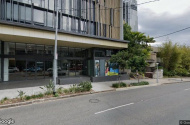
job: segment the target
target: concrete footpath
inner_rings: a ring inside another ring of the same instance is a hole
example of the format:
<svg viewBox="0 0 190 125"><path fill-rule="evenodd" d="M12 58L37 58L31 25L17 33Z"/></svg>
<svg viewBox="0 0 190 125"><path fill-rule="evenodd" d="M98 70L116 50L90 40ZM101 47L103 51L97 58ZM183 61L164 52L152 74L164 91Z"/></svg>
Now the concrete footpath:
<svg viewBox="0 0 190 125"><path fill-rule="evenodd" d="M45 91L40 88L44 86L37 86L35 87L30 87L20 88L6 89L0 90L0 100L5 97L12 98L14 98L18 96L18 91L22 91L25 92L25 95L30 95L42 93ZM182 80L181 82L181 78L162 78L164 79L159 79L159 83L156 82L156 79L140 79L140 81L146 81L150 83L151 84L147 86L154 86L164 84L186 82L190 82L190 78L182 78ZM113 83L115 83L118 81L112 81L110 82L96 82L92 83L93 88L94 92L113 91L117 90L111 87ZM135 83L133 82L138 82L138 80L123 80L122 82L127 83L125 84ZM57 85L57 88L61 87L66 88L68 88L72 85ZM120 91L128 89L141 88L139 87L129 87L131 88L116 89Z"/></svg>

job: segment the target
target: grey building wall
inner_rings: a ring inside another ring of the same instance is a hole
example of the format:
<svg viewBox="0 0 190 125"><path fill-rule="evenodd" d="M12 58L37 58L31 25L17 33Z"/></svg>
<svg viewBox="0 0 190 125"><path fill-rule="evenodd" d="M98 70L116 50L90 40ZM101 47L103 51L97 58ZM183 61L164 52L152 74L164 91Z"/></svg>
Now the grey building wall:
<svg viewBox="0 0 190 125"><path fill-rule="evenodd" d="M129 24L131 27L133 32L134 31L138 31L138 13L137 4L137 0L123 0L123 18L124 22Z"/></svg>

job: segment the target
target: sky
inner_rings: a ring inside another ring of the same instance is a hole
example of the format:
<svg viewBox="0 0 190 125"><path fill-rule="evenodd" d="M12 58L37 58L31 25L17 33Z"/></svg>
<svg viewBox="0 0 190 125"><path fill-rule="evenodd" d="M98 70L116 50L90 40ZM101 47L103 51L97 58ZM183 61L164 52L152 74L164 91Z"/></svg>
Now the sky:
<svg viewBox="0 0 190 125"><path fill-rule="evenodd" d="M155 37L164 35L173 32L189 27L190 27L190 0L160 0L158 1L140 5L138 7L138 15L139 31L151 36L151 37ZM161 38L155 39L157 41L155 44L151 44L154 46L158 46L165 42L170 40L175 43L182 45L189 45L190 47L190 29L188 29L181 32ZM154 1L152 0L137 0L138 4L150 1Z"/></svg>

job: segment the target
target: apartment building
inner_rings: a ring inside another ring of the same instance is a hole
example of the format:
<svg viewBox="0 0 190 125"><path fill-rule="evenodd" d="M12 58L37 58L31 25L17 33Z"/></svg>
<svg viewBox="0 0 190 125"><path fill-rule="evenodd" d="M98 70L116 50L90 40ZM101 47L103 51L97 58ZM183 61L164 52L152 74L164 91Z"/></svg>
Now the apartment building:
<svg viewBox="0 0 190 125"><path fill-rule="evenodd" d="M84 77L82 76L105 80L114 75L118 75L117 69L113 70L112 65L109 61L110 57L119 50L124 49L128 47L128 42L123 40L123 0L0 0L0 79L2 82L7 81L29 80L50 78L52 77L55 37L55 29L56 9L58 4L58 48L57 46L58 54L58 78L77 77Z"/></svg>
<svg viewBox="0 0 190 125"><path fill-rule="evenodd" d="M138 10L137 5L137 0L124 0L123 3L123 17L124 23L126 23L131 26L133 32L134 31L138 31L138 13L137 8Z"/></svg>

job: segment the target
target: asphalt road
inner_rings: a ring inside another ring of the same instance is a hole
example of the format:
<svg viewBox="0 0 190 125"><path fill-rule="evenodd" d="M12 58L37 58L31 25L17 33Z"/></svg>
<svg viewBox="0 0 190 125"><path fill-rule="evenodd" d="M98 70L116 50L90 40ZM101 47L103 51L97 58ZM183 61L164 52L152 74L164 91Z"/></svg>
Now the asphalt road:
<svg viewBox="0 0 190 125"><path fill-rule="evenodd" d="M180 83L176 84L162 85L154 87L143 88L131 90L104 93L88 95L53 101L30 105L0 110L0 119L7 119L11 118L15 120L15 125L179 125L179 120L190 120L190 83Z"/></svg>

